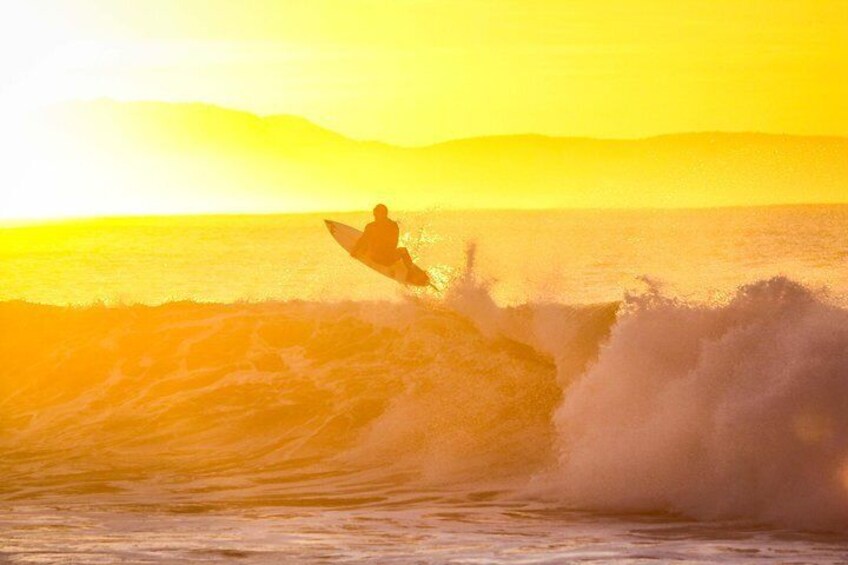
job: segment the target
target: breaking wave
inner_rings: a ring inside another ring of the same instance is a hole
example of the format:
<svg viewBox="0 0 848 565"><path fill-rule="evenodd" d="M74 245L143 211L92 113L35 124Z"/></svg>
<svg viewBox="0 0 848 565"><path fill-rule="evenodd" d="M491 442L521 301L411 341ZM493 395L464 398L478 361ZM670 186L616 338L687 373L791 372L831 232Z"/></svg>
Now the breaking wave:
<svg viewBox="0 0 848 565"><path fill-rule="evenodd" d="M619 512L674 512L700 518L741 518L815 529L844 529L848 519L848 312L820 294L782 277L750 284L722 304L688 304L651 289L619 303L584 306L542 303L505 308L493 303L485 286L468 277L457 281L442 300L411 298L401 303L352 303L290 302L61 307L12 302L0 304L0 473L0 501L62 500L72 497L111 501L305 505L403 504L441 489L476 500L481 496L523 497L580 508Z"/></svg>
<svg viewBox="0 0 848 565"><path fill-rule="evenodd" d="M742 287L727 304L717 307L684 304L654 292L629 298L595 364L569 389L554 418L559 440L559 465L552 480L557 494L578 505L620 511L674 511L701 518L751 518L804 528L845 529L848 524L848 312L807 289L782 277Z"/></svg>

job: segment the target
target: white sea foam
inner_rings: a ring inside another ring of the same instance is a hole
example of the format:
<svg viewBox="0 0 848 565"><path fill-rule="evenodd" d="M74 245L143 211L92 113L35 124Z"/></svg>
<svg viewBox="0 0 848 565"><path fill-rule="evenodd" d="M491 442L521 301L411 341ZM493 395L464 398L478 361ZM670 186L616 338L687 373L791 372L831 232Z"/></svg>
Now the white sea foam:
<svg viewBox="0 0 848 565"><path fill-rule="evenodd" d="M628 298L596 363L565 392L564 401L554 417L558 433L559 464L551 479L549 493L577 506L616 511L671 511L701 518L750 518L805 528L844 529L848 526L848 313L815 293L783 277L745 285L727 304L715 306L685 304L654 292Z"/></svg>

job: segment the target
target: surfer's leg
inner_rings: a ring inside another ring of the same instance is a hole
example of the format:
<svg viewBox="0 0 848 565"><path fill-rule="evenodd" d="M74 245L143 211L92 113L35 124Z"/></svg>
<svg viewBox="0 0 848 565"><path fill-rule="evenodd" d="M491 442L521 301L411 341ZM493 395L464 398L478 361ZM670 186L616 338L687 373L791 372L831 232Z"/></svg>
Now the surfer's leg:
<svg viewBox="0 0 848 565"><path fill-rule="evenodd" d="M398 256L404 263L408 269L412 269L414 266L412 259L407 249L403 247L397 249Z"/></svg>

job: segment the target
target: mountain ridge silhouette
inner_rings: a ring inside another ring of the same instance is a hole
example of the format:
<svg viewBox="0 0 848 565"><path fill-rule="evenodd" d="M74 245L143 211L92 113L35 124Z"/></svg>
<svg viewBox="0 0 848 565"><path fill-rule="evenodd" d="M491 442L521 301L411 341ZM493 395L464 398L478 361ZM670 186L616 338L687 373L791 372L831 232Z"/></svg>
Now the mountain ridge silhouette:
<svg viewBox="0 0 848 565"><path fill-rule="evenodd" d="M23 181L33 187L39 182L69 183L78 191L109 195L119 189L125 197L103 205L117 213L129 211L130 201L157 199L153 208L176 212L195 210L194 203L201 202L203 212L343 209L370 208L377 199L403 208L671 208L848 202L848 138L833 136L806 136L751 132L689 132L632 139L611 139L524 134L477 136L418 146L400 146L380 141L354 139L296 115L280 114L264 116L202 103L97 101L66 103L39 116L44 138L37 137L31 152L44 152L43 162L54 174L48 181Z"/></svg>

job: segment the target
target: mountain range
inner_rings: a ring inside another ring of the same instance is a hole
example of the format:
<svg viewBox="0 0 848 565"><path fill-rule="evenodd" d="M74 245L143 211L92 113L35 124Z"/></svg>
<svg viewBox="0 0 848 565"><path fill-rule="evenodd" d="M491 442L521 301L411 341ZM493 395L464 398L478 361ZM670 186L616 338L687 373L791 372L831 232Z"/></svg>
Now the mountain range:
<svg viewBox="0 0 848 565"><path fill-rule="evenodd" d="M693 207L848 202L848 138L717 132L686 133L627 140L544 136L531 134L476 137L414 147L351 139L300 117L287 115L263 116L209 105L155 102L121 102L101 100L60 105L38 116L28 136L31 152L42 153L44 174L17 178L19 190L37 190L37 182L65 183L69 191L79 191L82 198L100 197L115 214L141 209L159 212L259 212L367 209L380 199L397 208L546 208Z"/></svg>

